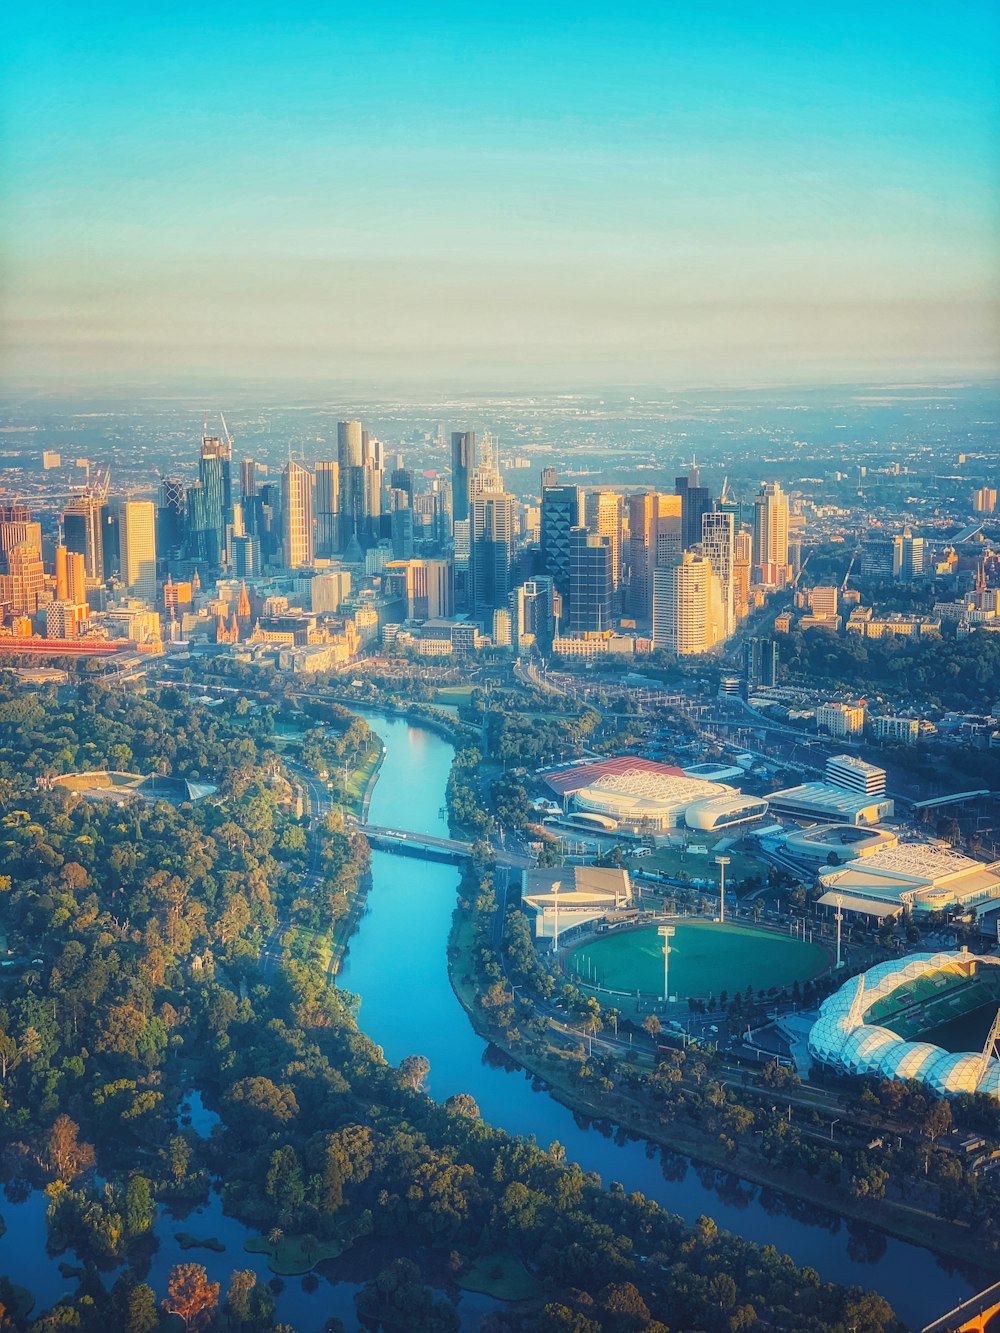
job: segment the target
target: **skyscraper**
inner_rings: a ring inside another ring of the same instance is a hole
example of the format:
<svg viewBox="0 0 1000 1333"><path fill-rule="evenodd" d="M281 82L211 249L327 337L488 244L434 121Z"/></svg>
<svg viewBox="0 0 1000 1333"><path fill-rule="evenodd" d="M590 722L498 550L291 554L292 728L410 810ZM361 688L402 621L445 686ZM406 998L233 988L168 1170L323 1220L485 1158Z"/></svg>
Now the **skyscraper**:
<svg viewBox="0 0 1000 1333"><path fill-rule="evenodd" d="M652 613L653 589L653 574L656 568L671 565L679 557L681 550L681 496L647 491L629 496L628 596L626 600L629 611L639 621L648 621Z"/></svg>
<svg viewBox="0 0 1000 1333"><path fill-rule="evenodd" d="M476 465L476 437L474 432L453 432L451 436L451 462L452 522L468 521L469 513L470 483L471 474Z"/></svg>
<svg viewBox="0 0 1000 1333"><path fill-rule="evenodd" d="M729 637L735 629L734 590L734 516L732 512L714 510L702 515L702 552L709 559L720 586L723 622L722 637Z"/></svg>
<svg viewBox="0 0 1000 1333"><path fill-rule="evenodd" d="M232 451L229 440L205 435L202 440L199 464L199 483L188 490L188 537L192 556L212 566L220 566L228 561L227 528L232 521L231 458Z"/></svg>
<svg viewBox="0 0 1000 1333"><path fill-rule="evenodd" d="M612 576L613 547L610 536L589 533L583 526L570 530L570 562L568 630L572 634L607 631L613 627L612 608L613 581Z"/></svg>
<svg viewBox="0 0 1000 1333"><path fill-rule="evenodd" d="M488 618L491 625L493 609L507 606L510 591L516 506L515 496L501 492L481 492L470 500L470 581L472 610L478 619Z"/></svg>
<svg viewBox="0 0 1000 1333"><path fill-rule="evenodd" d="M925 560L925 538L914 537L908 528L893 539L893 578L905 582L910 582L919 577L923 572Z"/></svg>
<svg viewBox="0 0 1000 1333"><path fill-rule="evenodd" d="M587 492L585 503L585 520L588 531L609 538L611 545L611 573L613 590L617 593L620 584L623 517L623 496L617 492L601 489Z"/></svg>
<svg viewBox="0 0 1000 1333"><path fill-rule="evenodd" d="M103 545L104 517L104 503L95 495L86 494L72 498L66 508L63 518L64 540L68 550L83 555L87 577L101 581L105 578L105 562Z"/></svg>
<svg viewBox="0 0 1000 1333"><path fill-rule="evenodd" d="M155 605L157 592L156 569L156 509L151 501L124 501L119 510L119 538L121 574L129 593L151 605Z"/></svg>
<svg viewBox="0 0 1000 1333"><path fill-rule="evenodd" d="M554 630L554 587L551 577L539 576L520 585L511 595L512 637L515 646L519 651L535 645L543 653L550 652Z"/></svg>
<svg viewBox="0 0 1000 1333"><path fill-rule="evenodd" d="M780 588L785 586L789 577L788 550L788 528L789 512L788 499L778 482L763 483L754 502L753 564L756 581L766 586Z"/></svg>
<svg viewBox="0 0 1000 1333"><path fill-rule="evenodd" d="M311 471L290 459L283 474L282 516L283 553L285 566L290 569L313 565L314 561L313 496L314 481Z"/></svg>
<svg viewBox="0 0 1000 1333"><path fill-rule="evenodd" d="M712 508L711 494L708 488L701 485L700 472L697 464L693 462L687 474L675 478L675 494L681 499L681 546L684 551L690 549L701 541L702 531L702 516Z"/></svg>
<svg viewBox="0 0 1000 1333"><path fill-rule="evenodd" d="M545 573L551 577L561 598L566 602L570 594L570 535L573 529L583 525L582 495L579 487L568 485L543 488L541 514L541 558Z"/></svg>
<svg viewBox="0 0 1000 1333"><path fill-rule="evenodd" d="M363 528L364 503L363 454L363 430L360 420L338 422L338 457L340 500L340 549L345 551L352 538L362 541L360 534Z"/></svg>
<svg viewBox="0 0 1000 1333"><path fill-rule="evenodd" d="M340 532L340 491L339 464L335 461L321 461L316 462L315 483L315 512L316 522L315 551L317 558L330 559L341 549Z"/></svg>
<svg viewBox="0 0 1000 1333"><path fill-rule="evenodd" d="M654 574L653 637L655 647L681 655L701 654L708 651L718 639L721 610L718 582L708 557L692 552L684 552L679 562L667 568L656 570Z"/></svg>

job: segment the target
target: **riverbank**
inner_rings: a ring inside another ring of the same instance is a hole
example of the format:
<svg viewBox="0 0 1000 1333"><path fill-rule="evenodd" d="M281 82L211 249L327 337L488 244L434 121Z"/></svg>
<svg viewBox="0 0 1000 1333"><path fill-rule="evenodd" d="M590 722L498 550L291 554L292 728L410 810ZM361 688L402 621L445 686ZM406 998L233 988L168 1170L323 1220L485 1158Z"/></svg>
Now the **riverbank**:
<svg viewBox="0 0 1000 1333"><path fill-rule="evenodd" d="M737 1145L735 1152L719 1143L718 1136L680 1118L671 1118L666 1129L655 1111L617 1090L606 1093L596 1086L596 1079L583 1091L575 1074L581 1064L575 1050L538 1049L521 1040L512 1042L505 1031L489 1021L478 1002L479 992L475 979L475 907L466 912L456 910L448 945L448 970L454 992L478 1034L543 1083L548 1094L576 1115L610 1123L637 1138L647 1140L671 1152L679 1152L697 1162L838 1215L849 1222L863 1225L936 1252L966 1267L980 1269L985 1277L1000 1277L1000 1259L980 1245L968 1225L952 1223L896 1200L864 1198L855 1202L813 1174L772 1167L764 1158ZM574 1047L586 1039L573 1035Z"/></svg>

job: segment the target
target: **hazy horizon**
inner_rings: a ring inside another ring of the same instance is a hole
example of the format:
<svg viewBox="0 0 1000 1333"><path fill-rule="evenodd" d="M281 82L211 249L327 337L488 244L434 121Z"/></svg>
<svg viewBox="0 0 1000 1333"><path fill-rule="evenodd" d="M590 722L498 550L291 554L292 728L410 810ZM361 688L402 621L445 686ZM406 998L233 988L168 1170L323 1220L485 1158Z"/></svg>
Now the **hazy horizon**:
<svg viewBox="0 0 1000 1333"><path fill-rule="evenodd" d="M112 3L92 12L53 2L27 6L8 20L3 70L4 183L1 381L10 391L223 382L347 383L585 391L615 384L691 388L989 379L1000 371L999 11L979 0L963 7L772 4L752 15L736 3L628 8L616 18L600 6L378 6L365 12L300 3L277 19L262 5L177 6L159 15Z"/></svg>

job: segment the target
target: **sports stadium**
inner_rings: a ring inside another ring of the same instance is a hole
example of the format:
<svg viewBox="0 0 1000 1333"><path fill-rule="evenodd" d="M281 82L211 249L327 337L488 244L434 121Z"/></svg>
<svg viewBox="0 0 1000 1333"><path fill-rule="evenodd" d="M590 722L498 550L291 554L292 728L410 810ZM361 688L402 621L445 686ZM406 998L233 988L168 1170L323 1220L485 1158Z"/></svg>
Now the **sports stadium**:
<svg viewBox="0 0 1000 1333"><path fill-rule="evenodd" d="M671 995L679 998L719 996L725 990L731 997L751 986L755 991L805 982L828 970L831 960L828 950L822 945L758 927L710 921L685 919L672 922L674 933L670 940L669 987ZM629 995L662 998L664 985L663 940L655 924L635 927L620 927L582 942L566 956L563 968L572 975L611 991Z"/></svg>
<svg viewBox="0 0 1000 1333"><path fill-rule="evenodd" d="M807 1040L813 1060L844 1073L920 1082L937 1096L954 1096L978 1092L1000 1098L1000 1061L995 1054L1000 1018L1000 958L974 955L964 950L959 952L920 953L883 963L850 980L824 1002Z"/></svg>

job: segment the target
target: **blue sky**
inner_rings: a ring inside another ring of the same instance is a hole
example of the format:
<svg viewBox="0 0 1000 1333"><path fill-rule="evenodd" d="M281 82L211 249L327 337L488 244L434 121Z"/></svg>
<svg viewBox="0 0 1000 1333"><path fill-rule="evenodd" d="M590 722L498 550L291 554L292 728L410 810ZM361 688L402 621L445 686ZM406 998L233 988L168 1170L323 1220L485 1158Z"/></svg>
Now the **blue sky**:
<svg viewBox="0 0 1000 1333"><path fill-rule="evenodd" d="M214 5L57 5L34 0L6 19L1 37L3 368L12 383L265 377L459 385L780 382L992 374L997 368L1000 11L994 4L735 4L706 1L639 5Z"/></svg>

